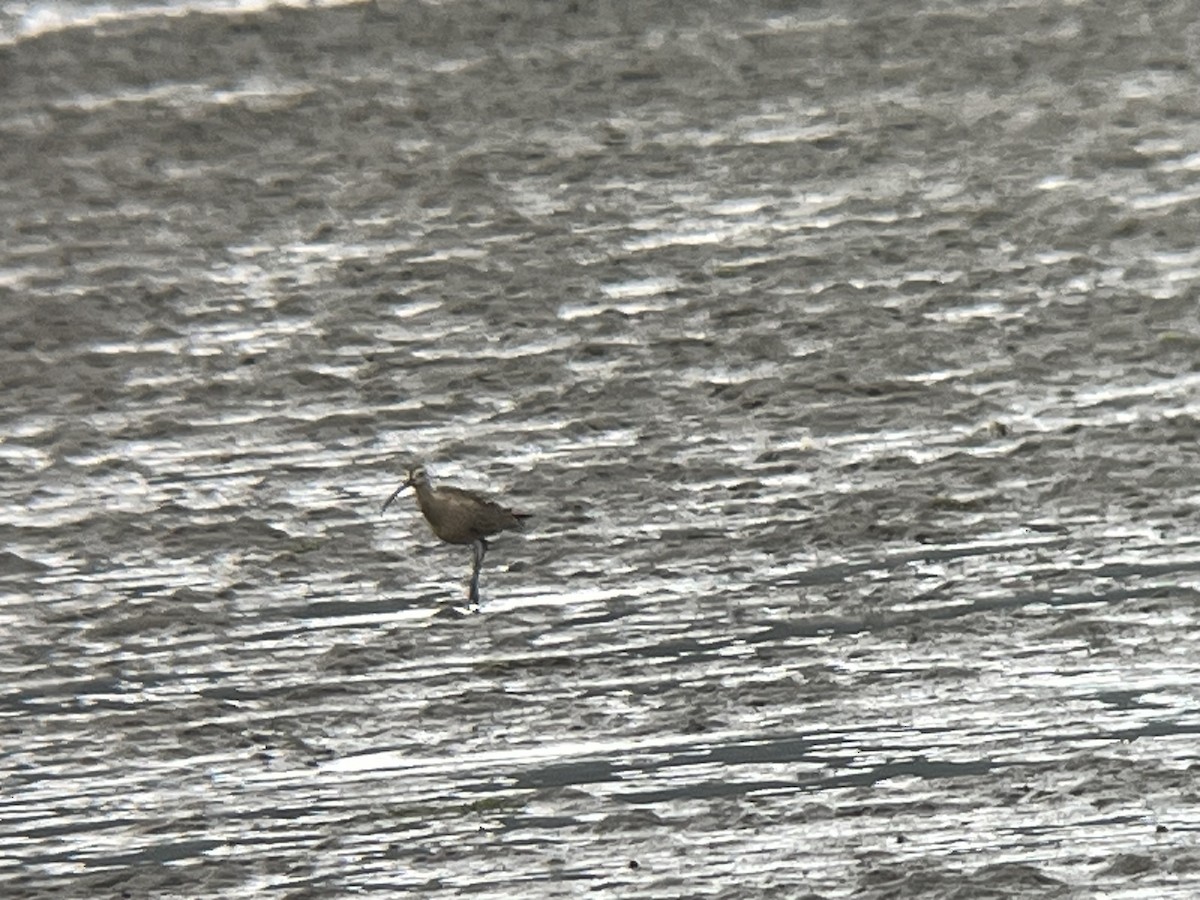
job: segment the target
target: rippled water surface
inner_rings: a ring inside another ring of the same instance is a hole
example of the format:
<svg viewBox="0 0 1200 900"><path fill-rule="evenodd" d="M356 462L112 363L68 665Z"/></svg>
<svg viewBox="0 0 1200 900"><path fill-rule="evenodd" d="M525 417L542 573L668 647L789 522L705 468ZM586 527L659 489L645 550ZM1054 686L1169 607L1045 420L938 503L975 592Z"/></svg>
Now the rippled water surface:
<svg viewBox="0 0 1200 900"><path fill-rule="evenodd" d="M1190 3L749 4L378 4L329 8L145 11L19 35L0 48L0 386L1 535L0 894L16 897L486 896L1195 898L1199 886L1200 500L1200 24ZM469 550L437 543L409 499L380 514L381 503L416 461L446 482L494 493L535 516L526 531L496 538L484 568L482 611L465 609Z"/></svg>

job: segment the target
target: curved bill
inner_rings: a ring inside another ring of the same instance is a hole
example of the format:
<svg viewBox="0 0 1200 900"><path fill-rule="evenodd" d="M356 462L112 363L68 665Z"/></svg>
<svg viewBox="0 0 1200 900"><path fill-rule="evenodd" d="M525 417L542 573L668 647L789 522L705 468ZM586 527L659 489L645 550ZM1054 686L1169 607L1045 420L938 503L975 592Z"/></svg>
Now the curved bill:
<svg viewBox="0 0 1200 900"><path fill-rule="evenodd" d="M410 473L404 482L390 495L381 508L381 513L385 512L398 495L406 489L413 486L414 483Z"/></svg>

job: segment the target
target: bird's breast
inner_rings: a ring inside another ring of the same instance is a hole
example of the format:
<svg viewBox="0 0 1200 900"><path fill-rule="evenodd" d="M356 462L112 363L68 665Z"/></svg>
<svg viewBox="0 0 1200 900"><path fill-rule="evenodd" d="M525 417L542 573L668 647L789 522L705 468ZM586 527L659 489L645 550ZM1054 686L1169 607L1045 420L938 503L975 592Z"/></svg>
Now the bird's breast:
<svg viewBox="0 0 1200 900"><path fill-rule="evenodd" d="M437 537L443 541L454 544L470 544L482 536L476 527L469 510L464 508L451 497L439 497L435 495L431 497L418 497L419 504L423 514Z"/></svg>

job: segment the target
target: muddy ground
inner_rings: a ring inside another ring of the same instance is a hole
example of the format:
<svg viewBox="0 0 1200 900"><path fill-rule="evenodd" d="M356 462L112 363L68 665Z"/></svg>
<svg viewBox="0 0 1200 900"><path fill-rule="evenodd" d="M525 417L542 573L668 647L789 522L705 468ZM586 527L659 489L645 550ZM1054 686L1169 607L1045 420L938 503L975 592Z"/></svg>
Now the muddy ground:
<svg viewBox="0 0 1200 900"><path fill-rule="evenodd" d="M1200 26L1191 3L614 3L403 3L113 19L0 47L0 387L0 590L0 843L0 893L13 897L535 897L1194 898L1200 878L1197 805L1200 362ZM379 505L417 460L446 482L491 491L535 516L526 532L497 538L484 566L482 611L465 610L469 551L437 544L409 500L381 515Z"/></svg>

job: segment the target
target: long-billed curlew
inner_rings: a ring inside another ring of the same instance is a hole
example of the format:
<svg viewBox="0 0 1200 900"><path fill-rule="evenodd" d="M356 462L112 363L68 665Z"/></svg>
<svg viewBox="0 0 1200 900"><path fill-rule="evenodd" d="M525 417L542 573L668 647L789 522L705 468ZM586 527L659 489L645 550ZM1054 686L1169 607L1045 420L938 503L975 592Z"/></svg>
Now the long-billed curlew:
<svg viewBox="0 0 1200 900"><path fill-rule="evenodd" d="M473 567L469 591L469 602L479 605L478 582L480 571L488 546L487 538L505 530L522 527L524 519L532 514L515 512L480 494L454 487L433 487L425 468L419 465L409 471L405 480L384 503L381 511L385 511L400 493L410 487L414 488L420 509L437 537L450 544L473 545Z"/></svg>

